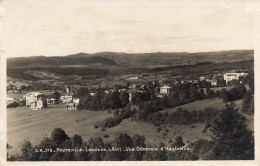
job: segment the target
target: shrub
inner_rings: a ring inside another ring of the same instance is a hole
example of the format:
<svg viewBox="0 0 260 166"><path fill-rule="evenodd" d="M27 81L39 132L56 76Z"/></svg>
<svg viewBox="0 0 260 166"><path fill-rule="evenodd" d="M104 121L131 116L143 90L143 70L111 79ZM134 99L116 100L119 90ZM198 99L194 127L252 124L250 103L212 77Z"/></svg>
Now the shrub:
<svg viewBox="0 0 260 166"><path fill-rule="evenodd" d="M7 108L19 107L18 106L20 105L16 102L14 102L9 104L8 103Z"/></svg>
<svg viewBox="0 0 260 166"><path fill-rule="evenodd" d="M102 137L107 138L110 136L106 134Z"/></svg>

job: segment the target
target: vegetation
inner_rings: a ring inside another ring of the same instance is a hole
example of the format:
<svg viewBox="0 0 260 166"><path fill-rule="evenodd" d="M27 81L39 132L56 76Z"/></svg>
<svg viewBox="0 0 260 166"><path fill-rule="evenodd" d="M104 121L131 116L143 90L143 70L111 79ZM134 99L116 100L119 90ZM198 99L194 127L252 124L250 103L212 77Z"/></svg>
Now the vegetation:
<svg viewBox="0 0 260 166"><path fill-rule="evenodd" d="M149 122L155 124L153 125L157 126L165 124L184 124L188 125L192 124L201 123L212 124L215 118L219 111L212 108L207 108L202 111L198 111L194 110L190 112L181 108L177 108L179 109L175 112L169 113L168 112L162 113L158 112L154 113L151 112L153 111L149 105L148 103L143 109L138 111L132 116L132 120L143 121Z"/></svg>
<svg viewBox="0 0 260 166"><path fill-rule="evenodd" d="M26 66L34 64L43 65L85 65L95 63L100 63L106 65L116 65L116 63L111 59L105 57L95 56L89 57L85 55L83 54L85 53L82 53L78 54L69 56L61 57L50 57L40 56L28 57L24 57L8 58L7 61L7 66L9 67Z"/></svg>
<svg viewBox="0 0 260 166"><path fill-rule="evenodd" d="M110 128L116 126L124 119L129 118L134 114L136 113L136 109L134 107L132 110L129 108L125 108L127 109L117 110L115 112L114 117L107 118L107 119L102 122L101 126L105 128Z"/></svg>
<svg viewBox="0 0 260 166"><path fill-rule="evenodd" d="M238 112L238 111L237 107L236 109L234 103L227 105L226 104L226 108L220 111L220 113L218 117L214 122L212 126L212 130L214 134L213 141L215 143L214 150L214 158L216 159L227 160L239 160L254 159L254 139L253 132L248 130L246 124L245 125L246 119L246 118Z"/></svg>
<svg viewBox="0 0 260 166"><path fill-rule="evenodd" d="M254 139L252 131L248 130L245 124L246 118L240 114L234 104L227 105L224 109L219 111L212 122L211 129L213 133L212 139L210 141L201 139L197 141L185 144L181 136L176 137L172 147L181 147L185 146L190 148L193 151L188 150L180 151L165 151L166 146L162 143L159 146L157 151L123 151L126 147L130 148L143 147L152 147L145 144L145 136L135 135L132 137L124 133L120 133L114 140L105 143L102 138L91 138L85 143L80 135L76 135L69 137L61 128L55 128L52 132L50 137L44 137L38 145L34 146L28 141L24 142L21 147L21 153L15 156L13 155L7 155L9 161L50 161L48 160L57 161L88 161L92 160L97 161L108 160L112 161L133 160L194 160L202 159L207 160L254 160ZM113 147L122 148L122 151L108 151L108 149L112 149ZM40 149L49 149L57 151L55 152L51 151L47 152L39 152ZM88 149L100 149L98 150L85 150ZM6 145L10 148L13 148L9 145ZM76 149L74 150L67 150L69 149Z"/></svg>
<svg viewBox="0 0 260 166"><path fill-rule="evenodd" d="M97 91L97 93L93 96L92 96L88 93L82 89L80 89L78 95L81 98L79 106L80 109L87 109L96 111L100 110L113 109L124 108L129 102L129 94L126 92L121 92L121 93L116 91L108 93L104 93L103 91Z"/></svg>
<svg viewBox="0 0 260 166"><path fill-rule="evenodd" d="M254 97L252 93L253 92L248 92L244 95L242 103L242 107L241 112L246 114L253 115L254 113Z"/></svg>
<svg viewBox="0 0 260 166"><path fill-rule="evenodd" d="M34 81L38 80L38 78L30 74L25 73L23 70L15 68L9 68L8 66L7 71L7 76L10 77L19 79L30 80L34 80Z"/></svg>

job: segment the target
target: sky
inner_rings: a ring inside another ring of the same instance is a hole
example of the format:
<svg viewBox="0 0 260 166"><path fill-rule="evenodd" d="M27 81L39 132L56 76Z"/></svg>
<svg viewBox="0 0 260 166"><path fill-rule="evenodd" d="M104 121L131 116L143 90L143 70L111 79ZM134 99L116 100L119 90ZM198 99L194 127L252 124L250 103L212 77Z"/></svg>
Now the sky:
<svg viewBox="0 0 260 166"><path fill-rule="evenodd" d="M81 52L92 53L108 51L115 52L137 53L158 52L193 52L244 49L254 49L254 15L250 10L255 1L251 0L244 1L240 0L195 0L156 0L72 0L2 0L0 3L0 18L2 23L0 27L1 33L1 54L11 57L44 55L45 56L62 56Z"/></svg>

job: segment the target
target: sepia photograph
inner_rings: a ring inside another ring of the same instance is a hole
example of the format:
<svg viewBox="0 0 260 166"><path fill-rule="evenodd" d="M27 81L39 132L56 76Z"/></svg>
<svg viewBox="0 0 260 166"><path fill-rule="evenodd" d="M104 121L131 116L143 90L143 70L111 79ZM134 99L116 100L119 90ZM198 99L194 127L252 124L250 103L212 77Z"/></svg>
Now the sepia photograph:
<svg viewBox="0 0 260 166"><path fill-rule="evenodd" d="M5 113L1 113L2 133L1 141L4 145L2 159L8 164L19 162L31 162L74 161L88 163L92 161L235 161L256 161L255 116L255 18L258 1L206 0L165 0L161 1L113 0L73 0L0 0L1 38L1 70L4 76L1 80L1 107Z"/></svg>

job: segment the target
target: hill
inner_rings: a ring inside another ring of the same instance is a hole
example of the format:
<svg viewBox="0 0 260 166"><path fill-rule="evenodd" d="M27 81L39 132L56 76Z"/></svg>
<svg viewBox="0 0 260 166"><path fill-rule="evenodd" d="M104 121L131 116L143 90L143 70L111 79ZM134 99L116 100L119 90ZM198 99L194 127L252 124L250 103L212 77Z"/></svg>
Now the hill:
<svg viewBox="0 0 260 166"><path fill-rule="evenodd" d="M54 66L61 65L84 65L93 64L97 63L107 65L116 65L116 63L112 60L106 57L96 56L92 56L90 57L86 55L88 54L82 53L73 55L69 56L61 57L54 56L56 57L35 56L31 57L24 57L8 58L7 61L7 66L10 67L18 67L32 65L34 64L39 65L56 65Z"/></svg>

